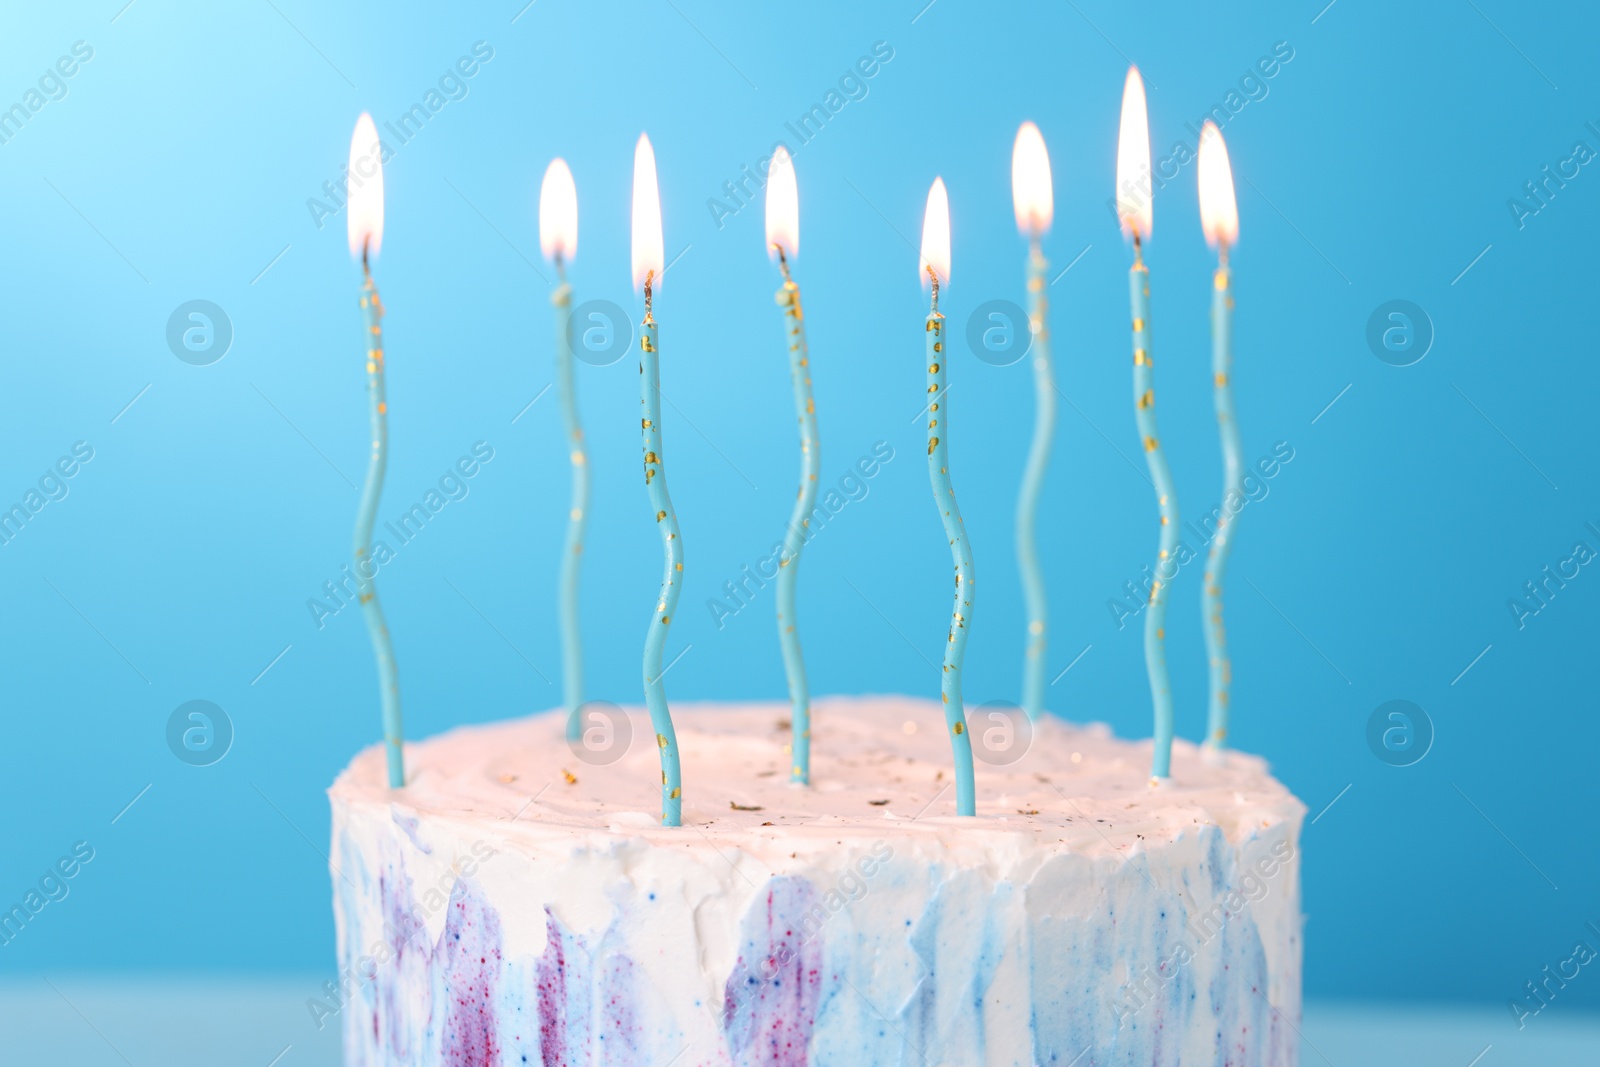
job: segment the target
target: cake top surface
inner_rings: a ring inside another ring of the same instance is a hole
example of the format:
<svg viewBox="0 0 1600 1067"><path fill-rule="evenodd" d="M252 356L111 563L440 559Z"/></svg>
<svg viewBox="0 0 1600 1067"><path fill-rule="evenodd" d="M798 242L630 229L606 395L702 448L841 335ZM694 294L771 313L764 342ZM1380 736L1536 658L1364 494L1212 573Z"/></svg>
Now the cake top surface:
<svg viewBox="0 0 1600 1067"><path fill-rule="evenodd" d="M654 730L644 709L600 704L611 725L590 717L588 743L567 744L564 713L556 710L495 724L464 726L406 747L408 785L398 792L387 789L381 745L362 751L329 790L335 805L394 805L397 816L502 824L498 832L538 841L593 833L702 844L829 845L848 838L922 834L945 845L992 843L997 835L1021 846L1057 846L1061 851L1122 856L1215 825L1234 843L1286 820L1298 821L1306 810L1255 756L1229 751L1220 760L1181 740L1174 744L1172 779L1153 785L1148 774L1152 743L1117 740L1103 724L1078 726L1048 715L1031 725L1031 738L986 707L968 709L976 753L977 817L956 816L951 750L941 707L933 701L903 697L818 698L812 705L812 784L807 788L789 783L789 708L786 703L680 704L672 708L684 779L683 827L660 827L660 768Z"/></svg>

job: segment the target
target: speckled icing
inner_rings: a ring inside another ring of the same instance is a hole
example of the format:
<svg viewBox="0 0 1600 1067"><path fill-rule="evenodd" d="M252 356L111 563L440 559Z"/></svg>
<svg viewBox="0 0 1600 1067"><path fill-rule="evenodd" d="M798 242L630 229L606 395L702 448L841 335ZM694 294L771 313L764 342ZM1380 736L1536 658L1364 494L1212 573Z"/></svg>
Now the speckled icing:
<svg viewBox="0 0 1600 1067"><path fill-rule="evenodd" d="M334 882L347 1065L526 1065L546 1067L1086 1067L1193 1064L1268 1067L1295 1064L1301 977L1298 832L1305 808L1253 757L1231 752L1219 763L1178 741L1169 782L1149 785L1150 744L1115 740L1104 727L1040 721L1028 752L1007 768L978 765L978 818L955 817L941 708L932 702L899 698L839 698L815 702L812 788L788 784L784 704L674 707L684 766L684 826L659 826L659 764L644 710L629 709L634 744L609 767L580 762L566 744L561 713L454 731L407 747L408 787L387 790L381 747L362 752L332 787Z"/></svg>

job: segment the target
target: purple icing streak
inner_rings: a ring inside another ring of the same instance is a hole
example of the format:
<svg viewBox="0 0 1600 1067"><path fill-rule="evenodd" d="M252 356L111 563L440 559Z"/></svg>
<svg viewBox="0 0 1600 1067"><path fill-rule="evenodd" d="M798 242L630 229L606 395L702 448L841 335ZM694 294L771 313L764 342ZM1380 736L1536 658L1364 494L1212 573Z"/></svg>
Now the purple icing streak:
<svg viewBox="0 0 1600 1067"><path fill-rule="evenodd" d="M497 912L481 900L469 882L461 881L452 897L442 938L444 994L447 998L441 1061L450 1067L499 1067L500 1053L496 1019L496 994L502 967L501 928Z"/></svg>
<svg viewBox="0 0 1600 1067"><path fill-rule="evenodd" d="M816 922L807 920L814 908L819 908L817 890L805 878L783 877L770 880L767 891L744 917L742 952L726 984L723 1025L735 1067L806 1067L821 993L822 946L819 938L806 936Z"/></svg>
<svg viewBox="0 0 1600 1067"><path fill-rule="evenodd" d="M570 1067L590 1064L592 1057L592 1030L591 1007L592 982L589 953L583 942L558 922L547 908L547 946L536 966L537 1003L540 1032L540 1056L543 1067Z"/></svg>

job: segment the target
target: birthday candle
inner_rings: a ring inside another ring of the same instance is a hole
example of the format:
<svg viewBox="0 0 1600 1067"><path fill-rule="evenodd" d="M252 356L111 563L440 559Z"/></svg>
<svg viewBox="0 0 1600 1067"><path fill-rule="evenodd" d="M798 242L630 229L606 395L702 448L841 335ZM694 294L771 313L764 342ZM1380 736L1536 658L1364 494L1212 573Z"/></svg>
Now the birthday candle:
<svg viewBox="0 0 1600 1067"><path fill-rule="evenodd" d="M1144 636L1146 664L1154 708L1154 747L1152 777L1159 780L1169 777L1174 715L1164 644L1168 581L1176 573L1179 514L1171 473L1161 445L1155 416L1150 331L1149 273L1142 259L1142 243L1149 240L1152 220L1150 156L1144 87L1136 67L1130 67L1125 84L1120 123L1117 166L1117 209L1122 228L1133 239L1134 261L1130 273L1136 421L1157 496L1160 515L1159 551L1145 616Z"/></svg>
<svg viewBox="0 0 1600 1067"><path fill-rule="evenodd" d="M948 283L950 264L950 228L947 191L941 178L936 178L927 200L918 273L931 290L931 308L925 324L925 357L928 385L928 465L934 496L951 549L955 567L955 601L943 659L941 695L953 751L958 815L975 815L973 759L962 694L962 670L974 599L973 557L952 486L948 464L948 414L947 410L945 320L938 308L940 283Z"/></svg>
<svg viewBox="0 0 1600 1067"><path fill-rule="evenodd" d="M679 750L661 676L666 639L679 596L683 556L678 520L667 490L662 448L658 329L652 314L653 289L659 288L664 257L659 197L653 148L643 133L636 144L632 204L632 269L634 285L643 290L644 310L640 341L640 372L644 474L649 500L663 543L665 562L663 579L644 645L643 676L646 700L660 753L662 771L663 825L681 826L682 790Z"/></svg>
<svg viewBox="0 0 1600 1067"><path fill-rule="evenodd" d="M792 387L800 440L801 478L794 509L785 536L776 590L778 631L792 705L791 718L791 777L794 782L809 783L811 739L808 684L798 635L795 595L800 556L817 494L820 459L816 417L800 293L790 274L788 259L798 253L798 203L796 178L791 158L784 146L778 146L769 166L766 205L766 235L768 247L779 263L784 282L775 297L784 312Z"/></svg>
<svg viewBox="0 0 1600 1067"><path fill-rule="evenodd" d="M549 165L541 186L539 210L541 252L555 265L559 283L552 295L556 332L556 376L562 402L572 475L571 499L566 545L561 568L559 588L559 617L563 654L563 684L568 740L579 740L582 728L579 714L583 699L583 665L578 591L581 560L584 544L589 487L586 449L577 407L570 333L572 290L565 273L565 266L575 255L577 239L577 207L574 181L566 162L558 158Z"/></svg>
<svg viewBox="0 0 1600 1067"><path fill-rule="evenodd" d="M1035 426L1017 506L1017 553L1028 617L1021 705L1031 719L1043 711L1047 654L1047 606L1045 586L1038 559L1035 531L1037 503L1045 476L1056 415L1056 406L1048 331L1047 262L1042 253L1041 238L1050 226L1053 212L1052 184L1048 155L1039 129L1031 122L1024 122L1017 133L1013 151L1012 174L1014 207L1019 230L1029 242L1027 273L1031 351L1035 389Z"/></svg>
<svg viewBox="0 0 1600 1067"><path fill-rule="evenodd" d="M371 558L371 540L385 475L387 455L387 408L385 388L385 357L380 324L384 309L372 278L370 264L380 251L383 225L383 188L380 139L369 114L361 113L352 138L347 186L347 224L350 251L361 260L364 280L360 304L365 318L367 347L366 362L372 450L354 532L354 560L358 594L374 648L379 677L389 786L398 789L405 784L401 709L398 678L392 643L375 588L376 568Z"/></svg>
<svg viewBox="0 0 1600 1067"><path fill-rule="evenodd" d="M1230 505L1243 494L1243 469L1240 436L1235 417L1231 380L1232 353L1231 334L1233 305L1229 253L1238 236L1238 219L1234 185L1225 143L1216 124L1205 122L1198 147L1199 198L1203 230L1209 243L1218 250L1218 266L1214 275L1212 301L1213 392L1224 461L1224 480L1222 506L1208 556L1203 588L1202 611L1208 652L1210 692L1206 746L1214 751L1224 747L1228 732L1231 665L1227 650L1222 597L1227 562L1232 543L1236 515Z"/></svg>

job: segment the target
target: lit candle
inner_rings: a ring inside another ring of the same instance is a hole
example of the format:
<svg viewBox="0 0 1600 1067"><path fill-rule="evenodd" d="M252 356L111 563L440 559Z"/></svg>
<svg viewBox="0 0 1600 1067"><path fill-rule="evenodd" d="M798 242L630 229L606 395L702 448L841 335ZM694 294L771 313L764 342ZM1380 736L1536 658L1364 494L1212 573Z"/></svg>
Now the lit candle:
<svg viewBox="0 0 1600 1067"><path fill-rule="evenodd" d="M540 244L544 256L553 263L560 282L552 295L556 332L556 376L562 401L572 475L571 501L566 546L561 567L559 591L559 619L563 652L563 683L568 739L576 742L581 736L580 708L583 701L583 669L578 588L585 532L589 485L587 458L577 405L570 333L572 290L565 273L565 264L575 257L578 219L575 186L568 165L559 157L549 165L541 186L539 206Z"/></svg>
<svg viewBox="0 0 1600 1067"><path fill-rule="evenodd" d="M347 219L350 254L360 259L364 280L360 302L366 325L366 363L372 449L354 533L354 560L358 594L374 648L379 677L383 728L390 788L401 788L405 783L401 709L398 678L392 643L375 588L376 567L371 557L372 534L383 486L387 457L387 409L385 389L385 357L380 324L384 309L372 278L370 264L380 251L383 226L383 187L380 140L369 114L361 113L352 136L347 184Z"/></svg>
<svg viewBox="0 0 1600 1067"><path fill-rule="evenodd" d="M940 285L948 283L951 257L948 197L942 178L935 178L927 200L918 273L931 292L931 308L925 324L925 359L927 372L928 464L934 496L952 552L955 568L955 601L943 659L941 695L953 751L958 815L975 815L973 758L962 698L962 667L972 614L974 577L972 554L953 489L948 466L948 414L947 410L945 320L938 307Z"/></svg>
<svg viewBox="0 0 1600 1067"><path fill-rule="evenodd" d="M1117 165L1117 208L1123 231L1133 239L1134 259L1130 274L1136 420L1158 501L1160 516L1159 552L1145 616L1144 636L1146 665L1154 707L1154 748L1152 774L1156 780L1169 777L1174 715L1164 644L1168 581L1176 572L1179 516L1172 476L1159 439L1155 414L1150 333L1149 274L1142 258L1142 246L1150 237L1152 220L1150 155L1144 86L1136 67L1130 67L1126 80L1121 112Z"/></svg>
<svg viewBox="0 0 1600 1067"><path fill-rule="evenodd" d="M1028 618L1021 703L1028 717L1035 718L1043 711L1047 654L1047 603L1045 585L1038 559L1035 533L1037 502L1046 473L1055 422L1056 408L1048 329L1047 262L1042 253L1041 238L1048 231L1054 211L1050 163L1042 136L1033 122L1024 122L1017 133L1013 149L1012 174L1014 208L1019 231L1029 242L1027 280L1031 350L1035 389L1035 428L1017 504L1016 545Z"/></svg>
<svg viewBox="0 0 1600 1067"><path fill-rule="evenodd" d="M648 138L642 134L636 145L633 176L631 257L633 284L643 292L644 306L640 343L641 420L645 484L656 524L662 535L665 561L664 575L644 646L643 677L646 701L659 748L662 771L663 825L681 826L682 788L679 751L661 676L664 648L680 591L683 556L678 520L669 496L664 471L660 410L661 406L658 333L652 313L653 290L659 289L664 260L661 218L654 153Z"/></svg>
<svg viewBox="0 0 1600 1067"><path fill-rule="evenodd" d="M1238 236L1238 217L1233 180L1225 143L1215 123L1205 122L1198 147L1199 202L1203 229L1208 243L1218 250L1218 266L1214 275L1212 305L1212 360L1214 397L1224 462L1223 503L1209 552L1203 587L1202 609L1209 664L1210 693L1206 747L1214 753L1225 745L1228 731L1231 664L1227 651L1222 596L1226 567L1234 530L1233 500L1242 499L1244 474L1231 385L1232 348L1231 337L1233 302L1228 255Z"/></svg>
<svg viewBox="0 0 1600 1067"><path fill-rule="evenodd" d="M790 274L788 260L798 254L798 197L794 167L786 148L777 147L768 170L766 206L766 239L770 253L777 259L784 281L775 298L783 310L792 388L800 439L801 479L794 508L785 536L776 590L778 630L791 701L791 780L801 784L810 782L810 738L809 692L797 627L795 595L800 556L817 494L820 460L816 417L800 293Z"/></svg>

